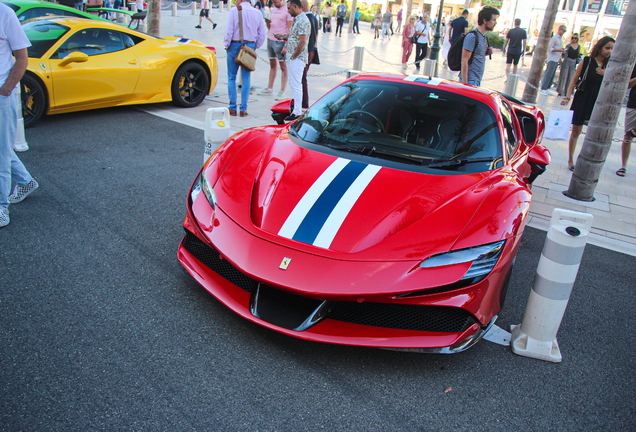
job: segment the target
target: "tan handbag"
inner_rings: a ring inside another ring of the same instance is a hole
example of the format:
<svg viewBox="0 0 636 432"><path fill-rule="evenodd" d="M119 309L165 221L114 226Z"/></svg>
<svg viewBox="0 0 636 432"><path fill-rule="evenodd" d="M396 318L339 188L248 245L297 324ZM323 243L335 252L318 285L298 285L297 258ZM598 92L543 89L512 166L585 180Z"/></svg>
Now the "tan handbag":
<svg viewBox="0 0 636 432"><path fill-rule="evenodd" d="M238 15L240 34L240 39L241 45L240 49L235 58L235 63L239 65L246 70L250 71L254 71L257 57L255 50L251 48L244 44L243 34L242 19L242 15L240 6L238 6Z"/></svg>

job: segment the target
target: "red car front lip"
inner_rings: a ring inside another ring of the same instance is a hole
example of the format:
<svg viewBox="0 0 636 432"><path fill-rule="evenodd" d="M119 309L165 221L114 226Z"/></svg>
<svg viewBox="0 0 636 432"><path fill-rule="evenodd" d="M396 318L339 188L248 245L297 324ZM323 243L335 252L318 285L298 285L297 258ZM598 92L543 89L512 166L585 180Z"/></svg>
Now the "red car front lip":
<svg viewBox="0 0 636 432"><path fill-rule="evenodd" d="M209 269L189 253L181 244L178 251L178 257L179 261L193 278L216 298L227 307L245 319L264 327L289 336L310 341L352 346L360 346L401 350L412 350L420 352L441 353L454 353L462 351L470 347L480 340L494 322L496 317L486 326L482 328L476 323L464 331L457 333L442 333L424 332L367 326L326 319L304 331L295 331L279 327L255 317L250 311L250 293L237 287Z"/></svg>

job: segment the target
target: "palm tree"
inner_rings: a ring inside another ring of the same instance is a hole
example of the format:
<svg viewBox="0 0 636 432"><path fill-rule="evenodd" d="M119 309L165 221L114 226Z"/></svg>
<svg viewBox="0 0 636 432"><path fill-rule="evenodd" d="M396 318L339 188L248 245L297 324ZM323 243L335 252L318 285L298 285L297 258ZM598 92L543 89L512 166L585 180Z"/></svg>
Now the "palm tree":
<svg viewBox="0 0 636 432"><path fill-rule="evenodd" d="M159 37L160 35L160 27L161 5L161 0L148 0L148 11L147 15L148 19L148 26L147 33Z"/></svg>
<svg viewBox="0 0 636 432"><path fill-rule="evenodd" d="M547 52L557 13L559 4L559 0L549 0L545 13L539 39L533 53L531 68L521 101L532 103L536 103L538 88L542 74L543 69L547 56Z"/></svg>
<svg viewBox="0 0 636 432"><path fill-rule="evenodd" d="M572 176L568 190L565 194L571 198L583 201L594 201L593 195L602 169L609 151L624 97L636 58L636 44L632 41L636 40L636 1L632 1L628 6L620 27L618 35L592 114L581 151L576 161L574 174Z"/></svg>

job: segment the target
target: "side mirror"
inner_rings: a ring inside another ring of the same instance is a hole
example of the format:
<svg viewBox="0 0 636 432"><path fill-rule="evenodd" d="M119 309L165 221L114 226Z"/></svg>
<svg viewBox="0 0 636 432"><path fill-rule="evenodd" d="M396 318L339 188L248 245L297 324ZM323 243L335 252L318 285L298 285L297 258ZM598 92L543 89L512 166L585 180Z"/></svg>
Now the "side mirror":
<svg viewBox="0 0 636 432"><path fill-rule="evenodd" d="M87 54L81 52L75 51L76 52L72 52L65 57L63 59L59 64L59 66L65 66L71 63L75 63L75 62L79 63L88 61L88 57L89 58Z"/></svg>
<svg viewBox="0 0 636 432"><path fill-rule="evenodd" d="M545 172L547 167L551 161L551 155L549 151L545 146L538 144L533 147L530 151L527 161L531 169L531 173L527 181L531 184L537 177Z"/></svg>
<svg viewBox="0 0 636 432"><path fill-rule="evenodd" d="M285 124L285 118L289 116L293 112L294 106L294 100L290 98L291 99L286 99L279 102L272 106L271 109L272 112L271 115L274 120L279 125Z"/></svg>

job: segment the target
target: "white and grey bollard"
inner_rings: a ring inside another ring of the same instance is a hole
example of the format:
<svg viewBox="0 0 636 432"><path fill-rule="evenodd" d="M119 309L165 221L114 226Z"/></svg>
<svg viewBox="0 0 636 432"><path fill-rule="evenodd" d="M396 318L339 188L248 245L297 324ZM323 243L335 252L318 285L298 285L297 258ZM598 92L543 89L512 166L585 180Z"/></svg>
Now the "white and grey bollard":
<svg viewBox="0 0 636 432"><path fill-rule="evenodd" d="M556 338L557 333L566 309L572 288L576 278L594 215L556 208L553 212L549 229L521 325L511 325L511 348L514 354L552 362L561 362L562 356Z"/></svg>
<svg viewBox="0 0 636 432"><path fill-rule="evenodd" d="M194 1L192 3L192 15L196 15L197 13L197 3L198 2Z"/></svg>
<svg viewBox="0 0 636 432"><path fill-rule="evenodd" d="M28 151L29 149L25 136L23 113L21 102L21 85L19 84L16 90L12 92L11 97L15 98L14 105L17 111L17 127L14 145L14 151L21 152Z"/></svg>
<svg viewBox="0 0 636 432"><path fill-rule="evenodd" d="M434 77L434 73L436 65L436 60L426 59L424 59L424 65L422 69L422 74L423 76Z"/></svg>
<svg viewBox="0 0 636 432"><path fill-rule="evenodd" d="M507 80L505 84L505 88L504 93L505 94L514 98L516 92L518 81L519 76L511 73L512 74L508 74Z"/></svg>
<svg viewBox="0 0 636 432"><path fill-rule="evenodd" d="M229 110L226 106L222 108L209 108L206 113L204 129L204 136L205 142L203 163L205 163L213 153L223 142L229 138L230 134L230 123Z"/></svg>
<svg viewBox="0 0 636 432"><path fill-rule="evenodd" d="M177 17L178 16L177 7L177 3L176 1L172 3L172 15L173 17Z"/></svg>

